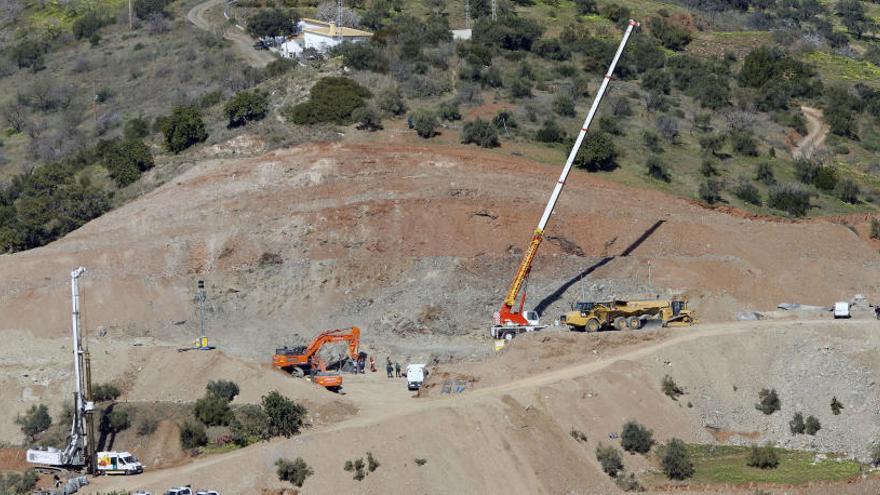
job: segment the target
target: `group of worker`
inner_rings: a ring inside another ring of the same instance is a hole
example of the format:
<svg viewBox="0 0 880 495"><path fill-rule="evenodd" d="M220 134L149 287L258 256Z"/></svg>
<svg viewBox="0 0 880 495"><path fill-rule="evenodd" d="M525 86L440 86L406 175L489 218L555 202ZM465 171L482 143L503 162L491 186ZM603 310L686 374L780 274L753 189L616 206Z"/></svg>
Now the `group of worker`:
<svg viewBox="0 0 880 495"><path fill-rule="evenodd" d="M397 377L401 377L401 367L399 362L392 363L391 358L387 356L386 363L386 370L388 378Z"/></svg>

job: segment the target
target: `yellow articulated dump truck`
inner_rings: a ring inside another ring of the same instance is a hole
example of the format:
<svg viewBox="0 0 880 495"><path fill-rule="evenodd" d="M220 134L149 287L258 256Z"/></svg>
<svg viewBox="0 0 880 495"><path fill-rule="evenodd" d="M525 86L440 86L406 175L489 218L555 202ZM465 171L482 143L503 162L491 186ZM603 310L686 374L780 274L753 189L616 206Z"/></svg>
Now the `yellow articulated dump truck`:
<svg viewBox="0 0 880 495"><path fill-rule="evenodd" d="M616 300L608 302L577 302L572 305L572 310L561 316L560 321L569 326L570 330L595 332L604 329L614 329L619 330L630 329L634 330L641 328L646 320L659 319L664 327L669 326L683 326L692 325L695 321L695 316L692 310L687 309L687 299L673 299L671 300L652 300L632 301Z"/></svg>

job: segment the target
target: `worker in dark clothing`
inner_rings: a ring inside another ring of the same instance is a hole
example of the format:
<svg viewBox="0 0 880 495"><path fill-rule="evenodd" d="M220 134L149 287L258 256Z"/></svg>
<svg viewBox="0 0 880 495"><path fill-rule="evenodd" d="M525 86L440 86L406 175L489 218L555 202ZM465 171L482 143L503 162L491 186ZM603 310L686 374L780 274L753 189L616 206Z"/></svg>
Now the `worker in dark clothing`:
<svg viewBox="0 0 880 495"><path fill-rule="evenodd" d="M386 370L388 379L389 378L393 377L393 373L394 369L390 359L389 359L386 364Z"/></svg>
<svg viewBox="0 0 880 495"><path fill-rule="evenodd" d="M398 361L395 364L395 376L397 377L401 377L401 367Z"/></svg>

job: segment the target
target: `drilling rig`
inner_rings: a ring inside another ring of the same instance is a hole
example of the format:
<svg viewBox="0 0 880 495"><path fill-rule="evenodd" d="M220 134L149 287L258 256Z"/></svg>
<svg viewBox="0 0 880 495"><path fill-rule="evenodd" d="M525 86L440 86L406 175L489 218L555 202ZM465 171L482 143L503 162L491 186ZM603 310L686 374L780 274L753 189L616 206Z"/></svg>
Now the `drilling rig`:
<svg viewBox="0 0 880 495"><path fill-rule="evenodd" d="M94 403L92 399L90 357L87 349L83 344L80 323L79 279L85 272L85 268L79 267L71 273L73 359L75 384L72 425L66 447L62 450L51 448L31 448L26 453L27 462L54 469L80 471L85 468L89 473L95 473L95 442L93 414L94 410Z"/></svg>
<svg viewBox="0 0 880 495"><path fill-rule="evenodd" d="M634 29L640 25L637 21L630 20L621 42L606 73L582 127L567 158L565 165L537 226L500 309L494 313L493 324L490 333L493 338L511 340L519 333L535 331L545 328L538 321L539 315L534 311L524 311L526 296L525 288L537 252L544 238L545 229L571 170L574 161L612 78L614 70Z"/></svg>

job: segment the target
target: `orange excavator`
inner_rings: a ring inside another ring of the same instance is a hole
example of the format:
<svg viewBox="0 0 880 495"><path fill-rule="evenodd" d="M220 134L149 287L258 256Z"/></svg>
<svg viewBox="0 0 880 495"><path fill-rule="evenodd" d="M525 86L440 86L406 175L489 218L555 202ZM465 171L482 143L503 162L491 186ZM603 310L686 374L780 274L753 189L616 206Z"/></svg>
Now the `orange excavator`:
<svg viewBox="0 0 880 495"><path fill-rule="evenodd" d="M359 344L360 330L357 326L345 329L339 329L324 331L317 336L306 346L289 347L277 348L272 360L272 366L282 369L298 376L304 376L308 373L315 384L323 386L330 390L337 391L342 387L342 376L337 372L327 371L327 362L319 355L322 348L327 344L346 343L347 357L356 363L363 359L359 351Z"/></svg>

